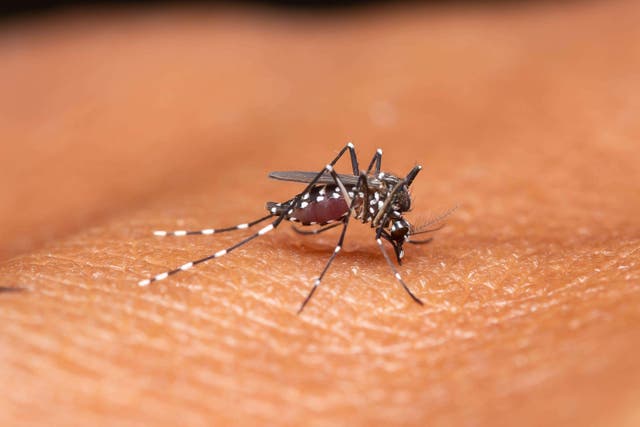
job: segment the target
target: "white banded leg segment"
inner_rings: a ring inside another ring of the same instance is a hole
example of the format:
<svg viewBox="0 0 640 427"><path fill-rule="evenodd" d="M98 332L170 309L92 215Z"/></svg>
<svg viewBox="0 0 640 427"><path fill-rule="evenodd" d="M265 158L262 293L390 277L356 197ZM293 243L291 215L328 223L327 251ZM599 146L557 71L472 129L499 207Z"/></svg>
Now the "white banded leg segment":
<svg viewBox="0 0 640 427"><path fill-rule="evenodd" d="M277 227L283 219L283 216L279 216L277 219L257 232L241 240L235 244L225 249L220 250L213 254L197 260L186 263L179 267L157 275L151 278L140 281L138 285L142 287L147 286L156 281L162 280L173 274L190 269L196 265L212 259L219 258L227 254L233 250L241 246L258 237L263 235ZM248 228L268 218L273 217L270 215L247 224L244 228ZM226 231L230 231L230 229L223 229ZM236 230L238 226L232 228ZM242 226L245 224L239 224Z"/></svg>
<svg viewBox="0 0 640 427"><path fill-rule="evenodd" d="M348 206L351 206L352 202L353 193L348 192L343 183L335 171L331 169L330 173L334 181L340 190L345 201ZM316 199L317 202L324 200L324 197L318 197Z"/></svg>
<svg viewBox="0 0 640 427"><path fill-rule="evenodd" d="M261 236L273 230L274 229L274 225L273 224L269 224L269 225L265 227L258 231L257 235L260 236Z"/></svg>
<svg viewBox="0 0 640 427"><path fill-rule="evenodd" d="M380 174L382 155L382 149L378 148L371 161L366 171L367 175L371 173L373 169L374 175L375 174ZM372 168L374 168L375 165L375 169Z"/></svg>
<svg viewBox="0 0 640 427"><path fill-rule="evenodd" d="M298 310L299 315L305 307L320 284L322 280L336 256L341 250L343 243L347 227L349 220L349 216L346 216L342 222L343 227L337 244L334 251L331 255L319 277L315 281L310 291ZM333 227L328 227L324 229L332 228Z"/></svg>
<svg viewBox="0 0 640 427"><path fill-rule="evenodd" d="M153 235L158 237L173 236L179 237L191 235L212 235L217 233L234 231L239 230L247 229L274 216L271 214L251 222L239 224L231 227L222 228L216 229L210 228L198 230L181 230L169 231L159 230L153 231Z"/></svg>
<svg viewBox="0 0 640 427"><path fill-rule="evenodd" d="M377 238L376 241L385 259L392 270L394 274L394 276L413 300L421 305L425 304L421 300L414 295L408 287L393 264L387 252L384 247L382 240L379 238Z"/></svg>
<svg viewBox="0 0 640 427"><path fill-rule="evenodd" d="M337 222L321 228L320 228L313 230L302 230L299 228L292 225L293 230L297 233L303 235L315 235L331 229L341 225L341 222Z"/></svg>
<svg viewBox="0 0 640 427"><path fill-rule="evenodd" d="M293 201L292 208L298 207L300 200L307 200L309 197L309 193L323 175L327 172L332 172L335 164L339 161L346 151L349 150L353 171L354 175L358 175L358 165L357 158L353 144L349 142L346 146L342 148L336 157L332 161L319 171L319 173L309 182L305 188ZM293 211L293 208L288 212L289 216Z"/></svg>

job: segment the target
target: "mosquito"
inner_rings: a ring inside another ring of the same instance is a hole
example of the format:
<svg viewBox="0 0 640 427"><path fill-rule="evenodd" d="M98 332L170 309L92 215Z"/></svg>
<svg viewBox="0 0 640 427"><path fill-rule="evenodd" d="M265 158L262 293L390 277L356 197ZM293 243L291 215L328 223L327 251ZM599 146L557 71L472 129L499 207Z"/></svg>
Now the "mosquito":
<svg viewBox="0 0 640 427"><path fill-rule="evenodd" d="M140 281L137 285L144 287L180 272L188 270L198 264L221 257L253 240L274 230L285 220L304 226L318 226L310 231L293 226L294 231L303 235L317 235L341 225L341 233L333 252L299 308L298 314L302 312L321 283L335 258L342 249L347 228L351 218L370 225L375 231L375 241L398 282L416 304L424 304L409 288L401 276L384 246L383 240L387 241L393 248L397 262L401 265L404 254L403 244L427 244L433 239L413 240L412 236L439 230L443 225L432 228L425 228L442 220L450 211L419 228L413 226L402 216L412 208L409 188L423 167L417 164L403 177L381 171L382 149L377 149L366 170L360 170L354 145L348 142L331 162L318 172L285 171L269 173L271 179L307 184L304 190L290 199L280 203L272 202L266 203L267 215L252 221L225 228L196 230L154 231L155 236L211 235L231 231L248 229L271 219L269 224L231 246L203 258L186 263L179 267ZM334 167L347 151L350 157L352 174L337 174Z"/></svg>

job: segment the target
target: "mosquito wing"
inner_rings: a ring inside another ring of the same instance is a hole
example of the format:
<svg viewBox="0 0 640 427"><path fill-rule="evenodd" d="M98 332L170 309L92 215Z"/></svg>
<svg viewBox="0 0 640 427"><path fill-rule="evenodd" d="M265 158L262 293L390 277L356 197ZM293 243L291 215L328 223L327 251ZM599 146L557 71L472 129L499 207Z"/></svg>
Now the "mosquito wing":
<svg viewBox="0 0 640 427"><path fill-rule="evenodd" d="M316 172L288 171L278 171L269 173L269 178L279 180L292 182L309 183L319 174ZM359 177L352 175L337 174L344 185L349 186L354 186L357 184ZM334 180L329 172L325 171L316 182L319 184L335 184ZM377 188L382 183L377 179L369 176L367 180L370 187Z"/></svg>

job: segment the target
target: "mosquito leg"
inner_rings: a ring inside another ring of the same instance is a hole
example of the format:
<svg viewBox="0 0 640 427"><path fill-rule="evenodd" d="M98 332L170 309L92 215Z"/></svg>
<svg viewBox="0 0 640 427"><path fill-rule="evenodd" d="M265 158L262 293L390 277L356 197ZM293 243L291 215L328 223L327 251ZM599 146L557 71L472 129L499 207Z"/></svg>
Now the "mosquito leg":
<svg viewBox="0 0 640 427"><path fill-rule="evenodd" d="M329 165L334 166L348 148L352 167L353 175L356 176L359 174L359 165L354 145L350 141L340 152L336 157Z"/></svg>
<svg viewBox="0 0 640 427"><path fill-rule="evenodd" d="M239 224L235 226L231 227L214 229L209 229L193 230L189 231L185 230L168 231L158 230L153 232L154 235L162 237L167 236L176 236L199 235L210 235L219 233L245 229L249 228L266 220L273 216L271 214L248 223Z"/></svg>
<svg viewBox="0 0 640 427"><path fill-rule="evenodd" d="M297 227L292 224L292 229L297 233L303 235L316 235L334 228L342 224L339 222L320 228L313 230L303 230Z"/></svg>
<svg viewBox="0 0 640 427"><path fill-rule="evenodd" d="M142 287L147 286L156 281L162 280L168 277L179 272L189 270L194 266L212 259L219 258L240 247L254 239L263 235L273 230L281 223L284 218L284 214L281 214L279 217L268 225L264 227L257 232L245 238L233 245L216 253L200 259L186 263L179 267L154 276L151 278L140 281L138 285Z"/></svg>
<svg viewBox="0 0 640 427"><path fill-rule="evenodd" d="M392 239L390 234L383 230L381 234L381 237L385 239L387 241L393 246L397 261L398 265L402 265L402 259L403 253L401 248L397 246L397 243Z"/></svg>
<svg viewBox="0 0 640 427"><path fill-rule="evenodd" d="M382 239L380 238L382 230L382 228L380 228L376 236L376 241L387 263L393 272L395 277L410 296L413 300L421 305L425 305L419 298L414 295L404 282L396 268L393 264L386 250L383 245Z"/></svg>
<svg viewBox="0 0 640 427"><path fill-rule="evenodd" d="M349 211L345 216L343 220L343 226L337 245L320 275L315 281L310 291L298 310L299 315L303 310L315 292L336 256L341 251L346 231L355 203L356 198L354 197L350 203ZM359 191L362 185L366 185L366 175L361 174L355 189L356 192ZM333 178L339 186L343 187L341 181L337 175L331 170Z"/></svg>
<svg viewBox="0 0 640 427"><path fill-rule="evenodd" d="M287 214L292 213L295 208L298 208L302 200L308 197L309 192L323 175L328 172L335 178L337 177L333 168L336 163L337 163L347 150L349 150L353 169L357 171L358 164L354 146L350 141L345 147L343 147L336 157L319 172L308 184L303 191L293 198L290 202ZM344 200L350 200L341 181L338 184L343 192L348 197Z"/></svg>
<svg viewBox="0 0 640 427"><path fill-rule="evenodd" d="M378 148L367 169L366 173L369 175L375 163L375 168L374 172L376 176L380 173L381 168L382 150Z"/></svg>
<svg viewBox="0 0 640 427"><path fill-rule="evenodd" d="M333 252L321 273L319 277L315 281L310 291L298 310L299 315L303 310L309 301L320 284L324 276L328 270L331 264L337 255L340 251L342 247L347 227L349 220L349 216L346 216L342 222L343 226L338 242Z"/></svg>
<svg viewBox="0 0 640 427"><path fill-rule="evenodd" d="M359 190L358 195L362 200L363 207L364 207L362 215L364 220L368 217L373 217L374 213L376 212L377 206L373 206L378 204L376 198L371 198L372 193L369 189L367 181L368 177L367 173L361 171L358 184ZM374 194L378 194L377 192Z"/></svg>

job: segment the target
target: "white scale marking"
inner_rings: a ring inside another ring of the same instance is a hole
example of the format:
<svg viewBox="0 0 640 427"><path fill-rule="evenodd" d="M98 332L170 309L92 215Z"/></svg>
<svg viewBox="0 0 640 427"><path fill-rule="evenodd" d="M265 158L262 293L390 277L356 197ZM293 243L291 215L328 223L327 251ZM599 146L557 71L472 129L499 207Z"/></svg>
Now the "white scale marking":
<svg viewBox="0 0 640 427"><path fill-rule="evenodd" d="M185 236L187 235L187 231L183 230L180 230L173 232L173 235L176 236Z"/></svg>
<svg viewBox="0 0 640 427"><path fill-rule="evenodd" d="M273 230L274 227L273 224L270 224L268 225L260 230L259 229L258 235L263 235L267 233L272 230Z"/></svg>
<svg viewBox="0 0 640 427"><path fill-rule="evenodd" d="M303 210L305 208L310 204L307 202L302 202L300 206Z"/></svg>
<svg viewBox="0 0 640 427"><path fill-rule="evenodd" d="M155 231L152 233L156 236L166 236L167 234L167 232L165 231Z"/></svg>
<svg viewBox="0 0 640 427"><path fill-rule="evenodd" d="M325 195L325 187L322 187L319 191L319 195Z"/></svg>
<svg viewBox="0 0 640 427"><path fill-rule="evenodd" d="M340 252L341 248L341 246L336 246L336 249L335 247L334 253L336 253Z"/></svg>
<svg viewBox="0 0 640 427"><path fill-rule="evenodd" d="M168 273L166 272L155 276L155 280L158 281L162 280L168 277Z"/></svg>
<svg viewBox="0 0 640 427"><path fill-rule="evenodd" d="M305 193L302 197L302 200L305 200L309 198L309 193Z"/></svg>
<svg viewBox="0 0 640 427"><path fill-rule="evenodd" d="M193 267L193 262L190 262L185 264L180 267L180 270L185 271Z"/></svg>
<svg viewBox="0 0 640 427"><path fill-rule="evenodd" d="M235 227L238 229L246 229L248 228L248 224L246 223L242 223L244 224L240 224Z"/></svg>
<svg viewBox="0 0 640 427"><path fill-rule="evenodd" d="M205 229L200 232L205 235L210 235L215 233L215 230L213 229ZM271 209L274 210L276 209Z"/></svg>
<svg viewBox="0 0 640 427"><path fill-rule="evenodd" d="M142 281L138 282L138 285L142 287L147 286L152 282L148 279L144 279L146 280L140 280Z"/></svg>
<svg viewBox="0 0 640 427"><path fill-rule="evenodd" d="M227 251L228 250L224 249L219 251L214 254L214 258L222 257L222 256L226 255Z"/></svg>
<svg viewBox="0 0 640 427"><path fill-rule="evenodd" d="M322 196L317 196L316 201L316 202L320 202L324 200L326 198Z"/></svg>
<svg viewBox="0 0 640 427"><path fill-rule="evenodd" d="M399 273L395 273L395 277L400 281L402 280L400 275Z"/></svg>

